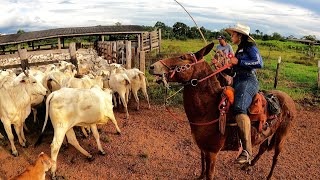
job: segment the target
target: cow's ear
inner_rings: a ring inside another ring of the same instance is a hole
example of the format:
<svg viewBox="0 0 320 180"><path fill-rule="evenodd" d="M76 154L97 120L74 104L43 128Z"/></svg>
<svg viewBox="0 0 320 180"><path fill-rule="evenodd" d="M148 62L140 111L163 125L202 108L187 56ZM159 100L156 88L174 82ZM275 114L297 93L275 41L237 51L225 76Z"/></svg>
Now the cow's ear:
<svg viewBox="0 0 320 180"><path fill-rule="evenodd" d="M42 152L37 156L39 157L45 154L43 153L45 152Z"/></svg>

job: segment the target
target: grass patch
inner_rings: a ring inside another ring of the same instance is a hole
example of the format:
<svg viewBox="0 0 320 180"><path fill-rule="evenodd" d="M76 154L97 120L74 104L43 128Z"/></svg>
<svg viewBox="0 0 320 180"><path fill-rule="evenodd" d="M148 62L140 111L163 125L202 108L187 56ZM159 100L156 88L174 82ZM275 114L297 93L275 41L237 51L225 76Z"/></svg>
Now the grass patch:
<svg viewBox="0 0 320 180"><path fill-rule="evenodd" d="M277 89L286 92L296 101L302 101L306 99L316 101L320 101L320 93L317 87L317 76L318 71L317 62L320 58L318 53L312 58L308 57L304 51L310 48L306 45L290 42L270 41L269 44L258 40L257 44L264 61L264 68L257 71L258 77L260 84L260 89L269 90L273 89L274 80L278 57L281 56L282 60L280 67L280 73L278 79L278 84ZM204 42L200 40L189 40L185 41L173 40L163 40L161 48L162 55L152 55L148 58L153 58L153 62L168 57L173 57L174 55L197 51L204 47ZM165 88L161 85L154 83L150 83L149 92L152 100L159 103L164 103L164 98ZM183 100L182 93L180 93L170 100L173 105L182 104ZM173 85L173 89L168 92L172 94L180 88ZM146 73L149 82L153 82L153 76ZM205 57L208 62L211 58L211 56L210 54ZM320 51L320 47L316 47L315 52ZM234 51L236 50L236 46L232 44ZM215 40L214 40L215 46L219 43ZM270 49L270 42L272 46Z"/></svg>

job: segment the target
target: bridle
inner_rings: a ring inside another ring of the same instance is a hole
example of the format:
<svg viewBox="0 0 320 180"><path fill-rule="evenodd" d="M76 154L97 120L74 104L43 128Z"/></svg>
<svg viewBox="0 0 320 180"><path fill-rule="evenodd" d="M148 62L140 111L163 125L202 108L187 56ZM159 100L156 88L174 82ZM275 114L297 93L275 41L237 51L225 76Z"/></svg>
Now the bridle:
<svg viewBox="0 0 320 180"><path fill-rule="evenodd" d="M165 67L169 69L169 73L167 74L168 78L167 76L168 80L169 78L173 78L176 73L181 73L185 71L190 69L193 66L200 63L204 62L204 59L198 60L194 54L192 53L190 53L190 56L193 57L194 61L194 63L188 64L186 64L182 66L169 67L163 60L160 60L160 61ZM197 79L194 79L190 80L190 83L182 83L185 84L191 84L192 86L196 86L197 84Z"/></svg>
<svg viewBox="0 0 320 180"><path fill-rule="evenodd" d="M184 66L178 66L172 67L168 66L163 60L158 61L161 63L167 68L169 69L169 73L167 75L167 79L172 78L173 78L176 73L180 73L185 71L189 69L193 66L200 63L205 62L204 59L198 60L194 54L192 53L189 54L194 58L194 63L188 64L182 65ZM211 74L203 78L199 79L192 79L186 82L181 83L184 85L186 85L197 86L198 84L210 78L226 69L231 67L232 65L230 62L222 67L216 70Z"/></svg>

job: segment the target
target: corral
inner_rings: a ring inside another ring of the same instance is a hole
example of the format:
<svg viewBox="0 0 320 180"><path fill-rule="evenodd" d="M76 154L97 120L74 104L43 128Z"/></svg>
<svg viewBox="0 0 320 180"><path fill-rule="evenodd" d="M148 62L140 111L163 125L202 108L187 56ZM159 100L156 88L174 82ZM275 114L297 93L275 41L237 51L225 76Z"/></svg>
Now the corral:
<svg viewBox="0 0 320 180"><path fill-rule="evenodd" d="M103 146L107 153L106 157L97 155L97 148L93 146L94 142L93 136L79 142L94 155L96 159L91 162L87 162L82 155L71 146L66 149L62 149L58 158L59 163L58 176L67 179L124 179L128 178L135 179L194 179L200 174L200 163L198 150L190 134L190 128L187 121L175 121L167 114L162 106L153 104L150 110L147 107L147 103L142 103L141 111L133 111L132 99L128 108L131 116L130 120L124 120L124 114L121 109L115 109L115 114L123 134L120 136L115 135L114 127L107 125L100 125L99 129ZM319 175L319 171L317 167L319 159L316 155L318 151L314 144L320 140L314 135L318 133L319 127L313 123L319 115L319 110L301 109L299 116L306 121L301 122L294 128L292 137L288 139L288 141L274 176L276 179L289 178L287 179L302 178L308 179ZM36 155L43 151L49 154L50 144L53 135L49 132L45 138L44 144L36 148L30 146L26 149L21 148L18 144L17 146L20 156L16 158L12 157L9 151L10 147L7 140L1 141L2 144L0 157L2 165L0 167L0 175L4 177L12 177L23 171L26 166L34 162ZM269 169L271 158L271 153L265 154L260 162L247 174L241 171L233 163L235 156L235 152L222 152L217 163L217 170L216 177L223 179L237 179L237 175L241 175L239 179L246 178L263 179ZM97 55L102 55L100 60L107 63L116 62L124 65L130 69L127 58L117 58L109 54L113 52L114 43L101 41L97 43L99 49ZM80 57L85 56L80 54L88 51L81 49L76 52L74 47L59 54L45 55L44 59L54 59L69 60L73 54L78 61L79 65L84 64ZM39 130L35 130L31 127L32 119L28 118L27 123L32 132L27 135L28 142L32 145L35 143L36 139L39 134ZM31 57L23 58L28 60L26 64L32 65L34 59L38 59L41 54L35 54ZM181 109L174 109L182 118L187 119ZM130 51L122 51L121 54L130 57ZM93 69L99 68L99 62L93 62ZM130 61L134 64L140 64L140 69L145 66L141 62ZM43 111L40 115L40 127L42 127L43 116ZM307 132L313 132L302 138L305 142L301 142L301 135L307 134ZM123 44L129 47L128 39ZM303 153L308 154L307 157L299 155ZM17 170L13 167L18 163ZM296 164L296 166L287 166L290 164ZM131 49L131 54L134 50L130 48L124 49ZM17 67L21 67L18 61ZM14 56L23 54L23 49L21 53ZM1 134L6 134L2 130Z"/></svg>

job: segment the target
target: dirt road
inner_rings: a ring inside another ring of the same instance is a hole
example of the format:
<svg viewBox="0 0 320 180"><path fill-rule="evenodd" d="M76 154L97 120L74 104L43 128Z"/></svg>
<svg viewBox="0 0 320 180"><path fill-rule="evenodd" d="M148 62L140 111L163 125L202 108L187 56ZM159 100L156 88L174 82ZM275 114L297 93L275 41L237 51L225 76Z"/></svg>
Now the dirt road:
<svg viewBox="0 0 320 180"><path fill-rule="evenodd" d="M111 121L106 125L99 126L102 143L103 147L107 153L105 156L100 156L93 136L86 139L79 137L80 144L95 156L95 160L89 163L83 155L70 145L68 148L61 150L58 156L58 175L68 179L187 179L195 179L200 173L200 153L197 147L193 141L190 132L190 128L186 120L182 122L174 120L165 112L163 107L154 105L149 111L143 103L140 111L135 111L133 107L130 107L130 120L124 120L125 113L115 110L118 122L123 133L120 136L115 134L115 129ZM320 179L320 109L311 108L313 109L300 108L296 122L291 134L285 145L284 151L280 156L278 165L275 170L273 179ZM31 146L25 149L16 143L17 148L20 154L19 157L13 157L9 152L10 146L7 140L1 141L0 152L0 177L12 177L23 171L29 164L34 162L38 154L43 151L44 152L50 154L50 144L52 140L52 135L48 134L44 141L39 147L35 148ZM216 179L264 179L267 175L271 166L273 152L266 152L252 170L247 173L239 169L233 162L237 152L220 152L216 166ZM27 134L27 139L30 144L34 144L39 133L35 132ZM175 108L174 111L185 118L183 110Z"/></svg>

